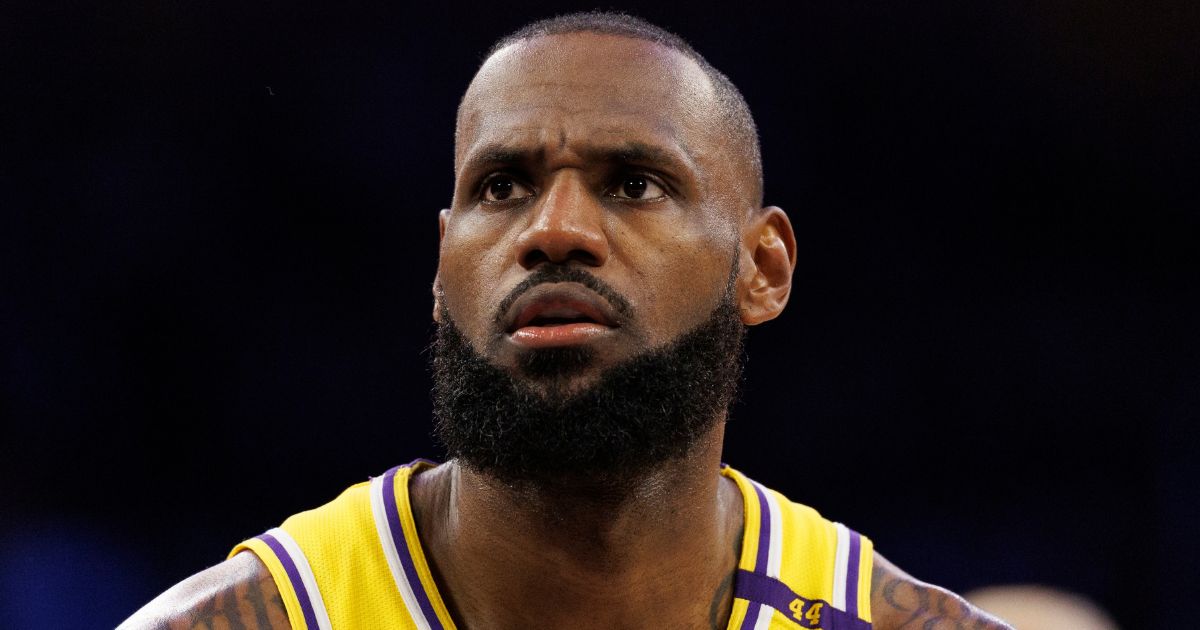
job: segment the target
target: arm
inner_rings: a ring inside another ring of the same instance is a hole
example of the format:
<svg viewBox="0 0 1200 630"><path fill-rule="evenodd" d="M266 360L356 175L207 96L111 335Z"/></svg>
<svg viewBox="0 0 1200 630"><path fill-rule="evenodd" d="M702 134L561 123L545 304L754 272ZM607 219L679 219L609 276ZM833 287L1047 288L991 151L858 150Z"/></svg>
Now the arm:
<svg viewBox="0 0 1200 630"><path fill-rule="evenodd" d="M876 553L874 557L874 567L872 575L871 602L873 626L879 630L1014 630L1011 626L973 606L956 594L936 586L921 582L910 576Z"/></svg>
<svg viewBox="0 0 1200 630"><path fill-rule="evenodd" d="M160 595L119 626L117 630L181 630L227 628L235 630L290 630L291 626L275 583L265 566L253 553L243 552L228 560L186 579Z"/></svg>

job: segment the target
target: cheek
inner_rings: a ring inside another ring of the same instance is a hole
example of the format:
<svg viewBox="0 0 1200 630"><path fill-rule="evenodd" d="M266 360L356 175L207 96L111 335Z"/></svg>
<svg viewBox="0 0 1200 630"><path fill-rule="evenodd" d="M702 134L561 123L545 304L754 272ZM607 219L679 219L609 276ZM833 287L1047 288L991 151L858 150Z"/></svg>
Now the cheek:
<svg viewBox="0 0 1200 630"><path fill-rule="evenodd" d="M473 341L479 341L487 332L487 323L496 315L489 310L489 305L498 304L500 297L494 295L501 285L500 276L507 251L498 244L503 241L503 236L479 230L454 229L449 226L440 248L439 273L445 306L457 326Z"/></svg>
<svg viewBox="0 0 1200 630"><path fill-rule="evenodd" d="M691 231L672 229L655 239L645 239L636 250L636 259L631 265L635 272L642 313L654 344L660 345L701 324L716 307L727 286L734 253L734 245L720 233L702 229Z"/></svg>

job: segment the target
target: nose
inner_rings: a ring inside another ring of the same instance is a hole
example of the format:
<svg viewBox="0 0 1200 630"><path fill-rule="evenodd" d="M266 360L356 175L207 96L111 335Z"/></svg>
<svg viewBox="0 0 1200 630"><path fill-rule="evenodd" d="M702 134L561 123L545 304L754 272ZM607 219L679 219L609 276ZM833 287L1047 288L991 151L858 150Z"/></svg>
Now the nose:
<svg viewBox="0 0 1200 630"><path fill-rule="evenodd" d="M528 225L518 238L516 244L517 261L528 270L544 262L563 264L573 261L596 267L603 265L609 256L609 244L604 228L605 213L601 200L596 197L578 171L566 170L557 172L550 181L544 195L532 209Z"/></svg>

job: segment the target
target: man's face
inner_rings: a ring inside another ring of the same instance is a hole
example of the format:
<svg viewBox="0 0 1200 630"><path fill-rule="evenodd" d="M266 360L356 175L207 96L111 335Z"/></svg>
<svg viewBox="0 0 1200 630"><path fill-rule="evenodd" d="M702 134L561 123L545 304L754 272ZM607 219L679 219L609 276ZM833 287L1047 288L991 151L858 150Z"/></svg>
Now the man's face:
<svg viewBox="0 0 1200 630"><path fill-rule="evenodd" d="M587 33L540 37L500 50L479 71L463 102L456 146L456 183L452 209L443 213L437 316L447 313L470 343L487 361L518 378L537 379L524 369L529 357L547 349L585 349L590 359L566 376L568 389L588 386L605 370L649 350L662 347L703 323L726 293L735 256L747 256L739 241L741 223L755 208L729 164L740 158L721 141L711 84L696 63L667 48L639 40ZM559 266L580 269L598 280L594 284L566 281L522 285L536 270Z"/></svg>

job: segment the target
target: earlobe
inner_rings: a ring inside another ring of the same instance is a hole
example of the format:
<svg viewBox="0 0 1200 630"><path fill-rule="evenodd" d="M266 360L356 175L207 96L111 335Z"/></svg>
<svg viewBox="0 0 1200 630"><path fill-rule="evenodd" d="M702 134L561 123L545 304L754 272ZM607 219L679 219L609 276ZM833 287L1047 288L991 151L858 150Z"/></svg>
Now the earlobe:
<svg viewBox="0 0 1200 630"><path fill-rule="evenodd" d="M433 302L433 308L432 317L435 322L441 324L441 296L442 292L440 280L440 259L439 261L439 271L435 273L434 281L432 286ZM446 227L450 211L449 209L442 209L439 213L438 219L439 233L439 246L444 239Z"/></svg>
<svg viewBox="0 0 1200 630"><path fill-rule="evenodd" d="M435 323L441 324L442 322L441 314L442 308L441 301L442 293L440 281L440 277L436 275L432 286L433 302L433 306L432 317Z"/></svg>
<svg viewBox="0 0 1200 630"><path fill-rule="evenodd" d="M775 318L782 312L787 303L790 293L792 277L796 262L796 247L795 236L789 219L782 209L773 206L765 208L753 217L745 233L743 261L749 259L751 269L744 269L742 275L743 282L739 292L741 319L746 325L755 325Z"/></svg>

